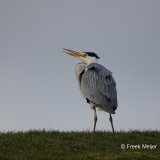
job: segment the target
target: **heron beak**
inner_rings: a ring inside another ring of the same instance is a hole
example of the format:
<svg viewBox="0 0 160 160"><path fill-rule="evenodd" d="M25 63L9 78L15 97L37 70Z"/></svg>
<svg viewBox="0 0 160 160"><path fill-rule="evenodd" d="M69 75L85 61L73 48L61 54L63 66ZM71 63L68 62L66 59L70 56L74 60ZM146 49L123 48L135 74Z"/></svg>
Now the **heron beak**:
<svg viewBox="0 0 160 160"><path fill-rule="evenodd" d="M77 58L84 57L88 56L87 55L87 54L81 51L79 51L79 52L68 49L62 48L64 53L68 54Z"/></svg>

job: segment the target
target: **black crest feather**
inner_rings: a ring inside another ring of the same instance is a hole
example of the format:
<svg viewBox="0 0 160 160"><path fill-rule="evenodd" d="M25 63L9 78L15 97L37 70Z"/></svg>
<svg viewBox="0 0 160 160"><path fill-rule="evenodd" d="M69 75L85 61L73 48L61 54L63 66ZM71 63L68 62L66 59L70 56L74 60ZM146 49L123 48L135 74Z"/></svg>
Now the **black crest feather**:
<svg viewBox="0 0 160 160"><path fill-rule="evenodd" d="M96 57L98 60L100 58L96 53L92 52L83 52L89 55L88 56L92 57Z"/></svg>

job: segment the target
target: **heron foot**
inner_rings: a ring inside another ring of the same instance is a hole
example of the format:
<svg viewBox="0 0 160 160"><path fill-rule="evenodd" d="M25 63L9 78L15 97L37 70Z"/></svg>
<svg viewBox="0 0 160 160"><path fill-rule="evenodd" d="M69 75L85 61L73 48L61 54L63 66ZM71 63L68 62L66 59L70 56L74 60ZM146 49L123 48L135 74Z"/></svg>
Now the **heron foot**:
<svg viewBox="0 0 160 160"><path fill-rule="evenodd" d="M95 142L90 142L90 146L91 144L93 147L94 143Z"/></svg>

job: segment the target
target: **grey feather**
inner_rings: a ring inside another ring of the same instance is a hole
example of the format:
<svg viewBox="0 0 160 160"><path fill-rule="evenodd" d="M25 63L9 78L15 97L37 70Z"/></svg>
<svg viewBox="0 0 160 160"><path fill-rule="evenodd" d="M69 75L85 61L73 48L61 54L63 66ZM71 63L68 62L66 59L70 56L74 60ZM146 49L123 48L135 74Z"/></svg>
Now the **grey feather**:
<svg viewBox="0 0 160 160"><path fill-rule="evenodd" d="M83 95L88 101L93 102L93 104L96 104L95 107L98 107L105 111L109 113L114 114L118 104L117 103L117 96L116 83L112 75L112 72L107 69L101 65L96 63L91 63L91 64L87 66L86 64L82 63L81 63L77 65L76 70L76 74L79 85L80 90Z"/></svg>

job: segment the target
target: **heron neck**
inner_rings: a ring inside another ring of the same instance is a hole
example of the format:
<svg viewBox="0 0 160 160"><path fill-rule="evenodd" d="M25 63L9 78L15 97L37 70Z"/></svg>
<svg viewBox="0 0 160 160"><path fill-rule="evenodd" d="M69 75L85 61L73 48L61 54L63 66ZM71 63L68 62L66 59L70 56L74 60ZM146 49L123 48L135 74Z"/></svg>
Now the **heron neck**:
<svg viewBox="0 0 160 160"><path fill-rule="evenodd" d="M89 64L85 63L78 63L76 67L76 72L75 70L76 74L77 79L78 78L81 72L85 69L86 69Z"/></svg>

